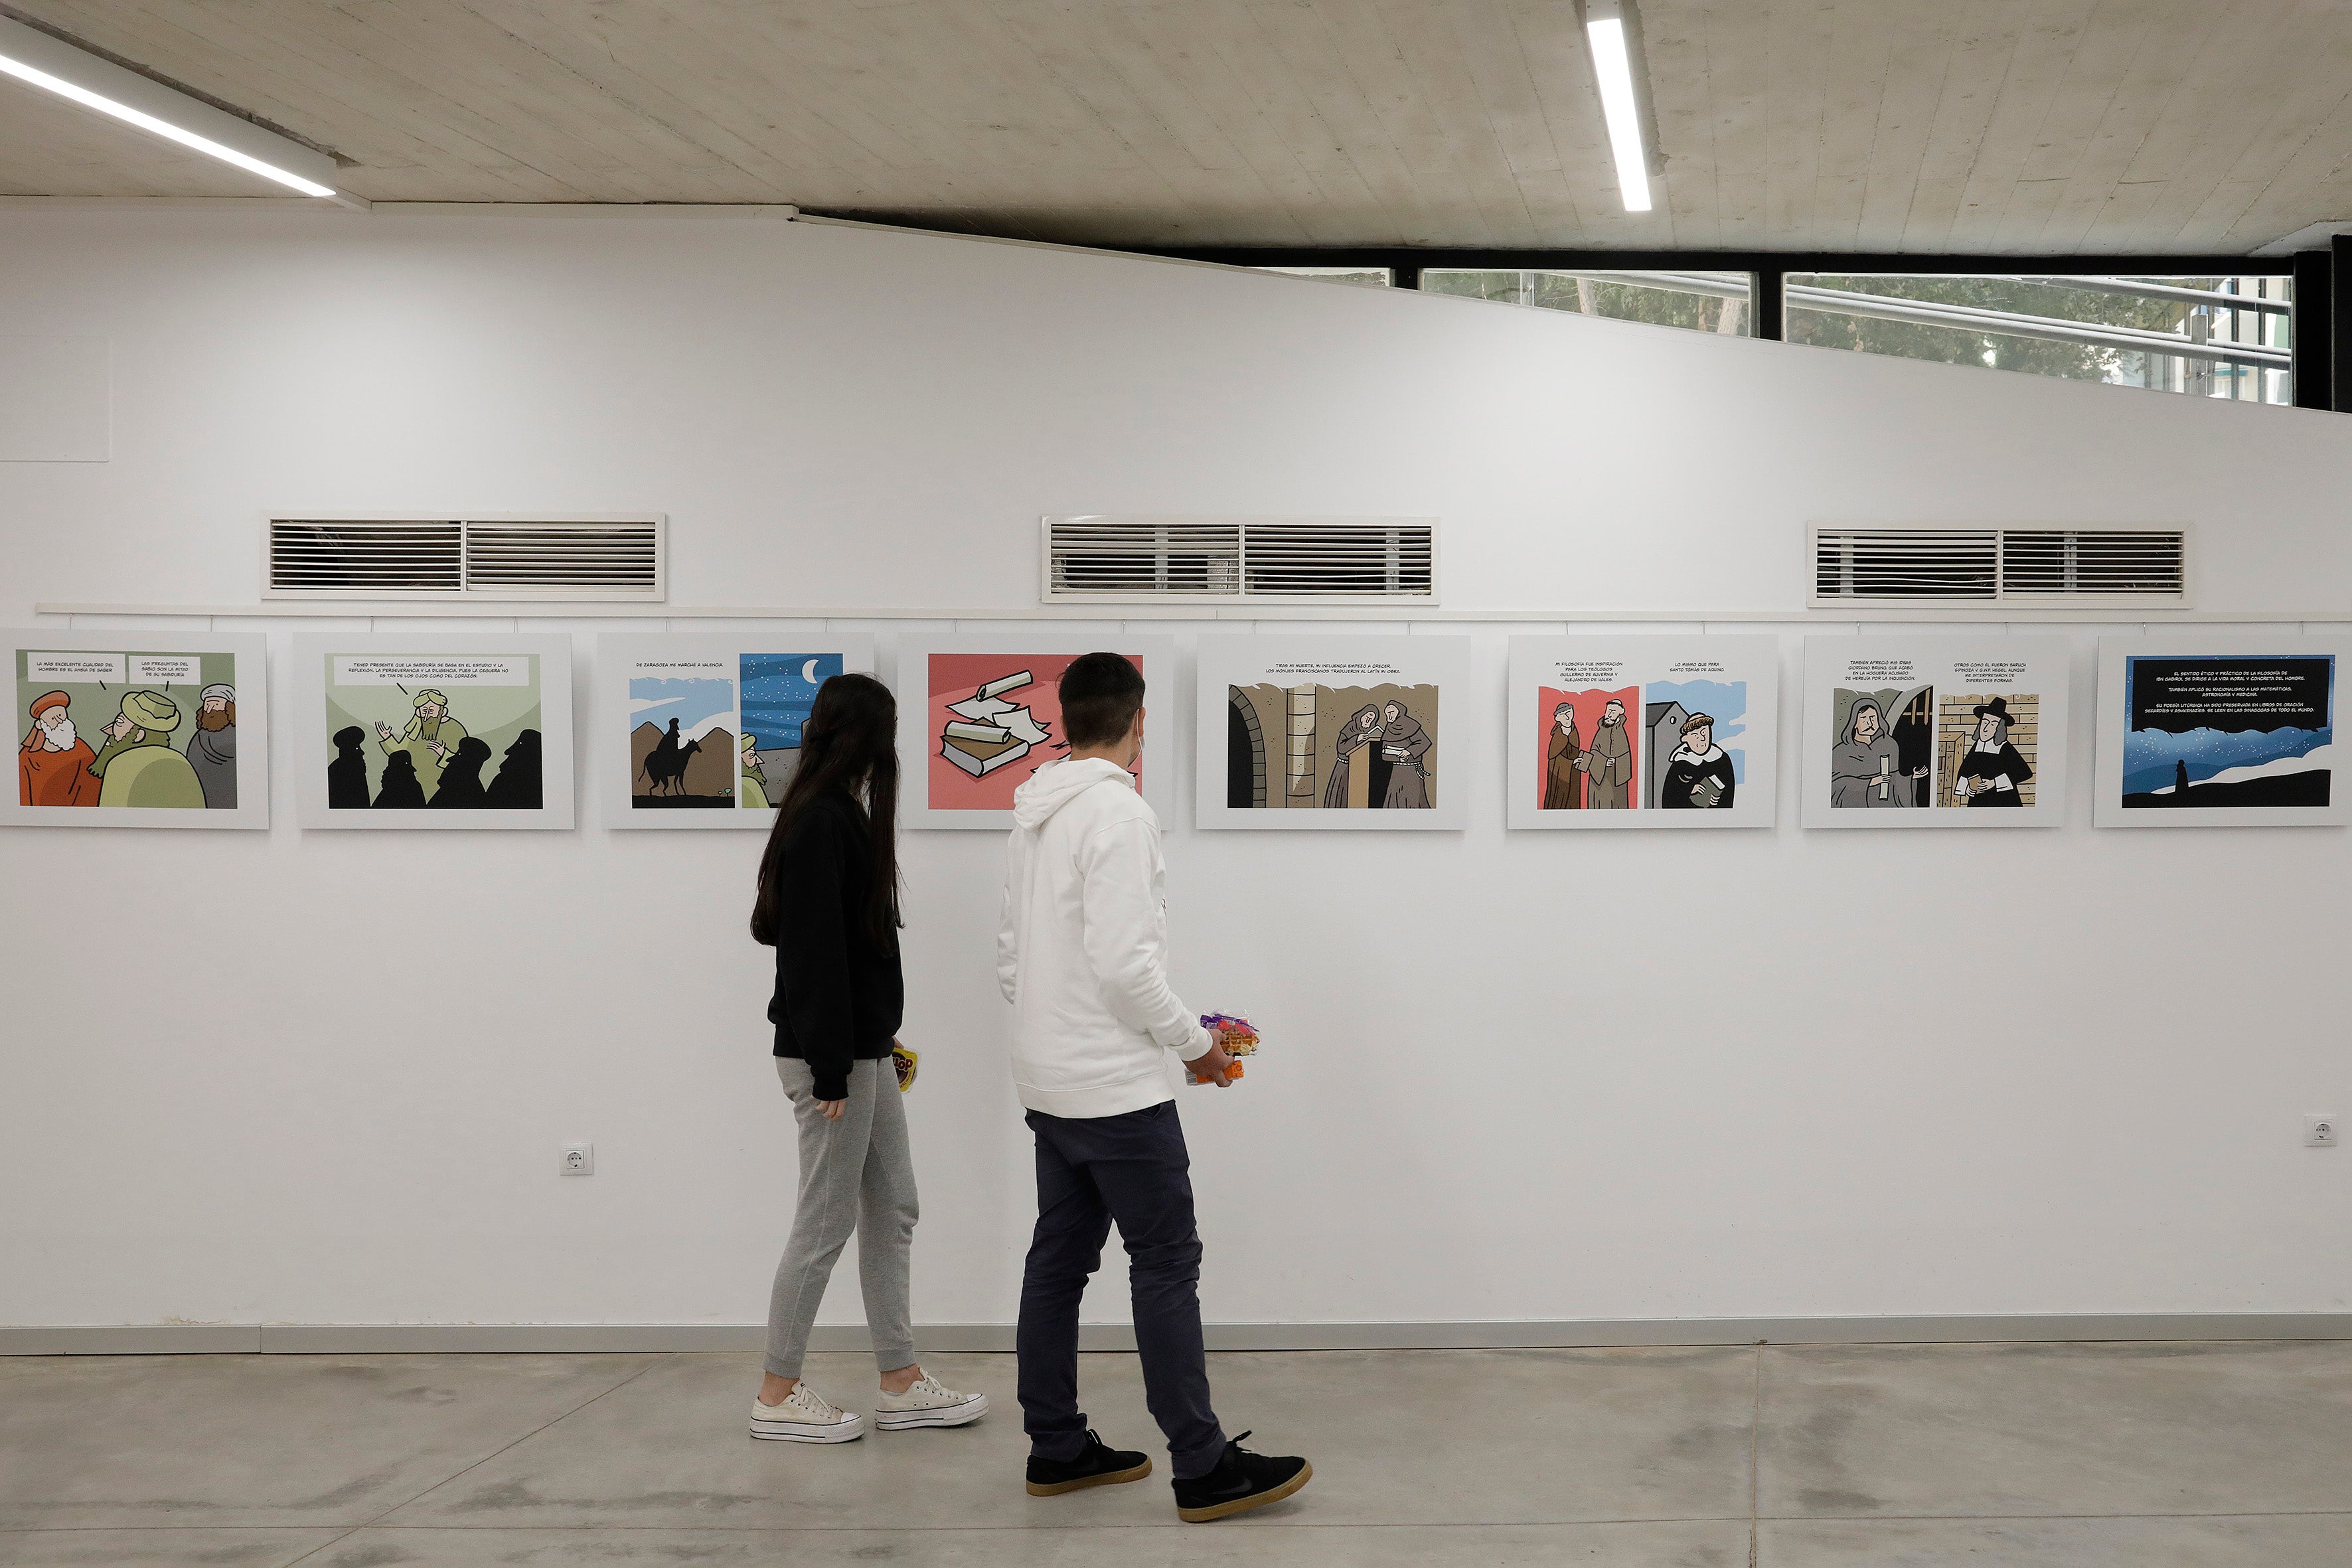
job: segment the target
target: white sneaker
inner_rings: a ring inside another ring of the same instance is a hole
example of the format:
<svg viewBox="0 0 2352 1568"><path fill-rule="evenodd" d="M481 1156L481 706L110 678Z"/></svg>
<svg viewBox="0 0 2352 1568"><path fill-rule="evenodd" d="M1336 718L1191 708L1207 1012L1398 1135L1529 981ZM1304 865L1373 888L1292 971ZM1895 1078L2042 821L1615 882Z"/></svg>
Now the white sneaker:
<svg viewBox="0 0 2352 1568"><path fill-rule="evenodd" d="M844 1443L862 1437L868 1428L866 1415L836 1408L802 1380L781 1405L772 1405L755 1401L750 1428L751 1436L757 1439L825 1444Z"/></svg>
<svg viewBox="0 0 2352 1568"><path fill-rule="evenodd" d="M877 1394L874 1421L880 1429L892 1430L929 1426L955 1427L978 1420L987 1409L985 1394L965 1394L950 1389L928 1375L919 1378L903 1394Z"/></svg>

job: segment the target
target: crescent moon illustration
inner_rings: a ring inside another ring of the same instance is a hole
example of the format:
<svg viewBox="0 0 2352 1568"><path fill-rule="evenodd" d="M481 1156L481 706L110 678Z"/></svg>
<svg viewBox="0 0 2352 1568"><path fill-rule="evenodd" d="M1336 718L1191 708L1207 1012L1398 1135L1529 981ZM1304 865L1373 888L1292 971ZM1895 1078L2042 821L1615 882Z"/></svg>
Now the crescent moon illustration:
<svg viewBox="0 0 2352 1568"><path fill-rule="evenodd" d="M812 684L817 683L819 658L812 658L805 662L803 673L803 679Z"/></svg>

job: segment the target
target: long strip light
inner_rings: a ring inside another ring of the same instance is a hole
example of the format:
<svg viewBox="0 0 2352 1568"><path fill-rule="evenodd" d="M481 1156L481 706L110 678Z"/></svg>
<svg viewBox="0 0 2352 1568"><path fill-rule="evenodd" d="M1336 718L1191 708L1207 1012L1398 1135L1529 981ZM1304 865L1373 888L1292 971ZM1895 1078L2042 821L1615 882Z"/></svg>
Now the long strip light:
<svg viewBox="0 0 2352 1568"><path fill-rule="evenodd" d="M1605 14L1597 4L1588 16L1587 32L1623 205L1627 212L1649 212L1653 205L1649 177L1643 145L1629 51L1622 15Z"/></svg>
<svg viewBox="0 0 2352 1568"><path fill-rule="evenodd" d="M79 73L105 77L153 100L163 95L189 108L188 118L239 123L218 110L16 23L0 17L0 72L130 125L250 172L311 197L336 198L336 189L45 69L20 57L30 55L54 66L68 59L86 68ZM322 163L325 160L256 126L251 132Z"/></svg>

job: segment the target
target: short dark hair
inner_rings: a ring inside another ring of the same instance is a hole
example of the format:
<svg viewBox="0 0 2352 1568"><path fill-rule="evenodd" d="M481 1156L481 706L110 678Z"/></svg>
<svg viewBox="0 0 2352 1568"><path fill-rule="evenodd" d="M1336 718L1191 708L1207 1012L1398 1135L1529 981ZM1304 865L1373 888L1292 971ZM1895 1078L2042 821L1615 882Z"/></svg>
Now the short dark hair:
<svg viewBox="0 0 2352 1568"><path fill-rule="evenodd" d="M1126 733L1143 702L1147 686L1140 671L1129 658L1114 653L1093 651L1072 660L1059 679L1058 692L1065 739L1074 747L1102 746L1117 742Z"/></svg>

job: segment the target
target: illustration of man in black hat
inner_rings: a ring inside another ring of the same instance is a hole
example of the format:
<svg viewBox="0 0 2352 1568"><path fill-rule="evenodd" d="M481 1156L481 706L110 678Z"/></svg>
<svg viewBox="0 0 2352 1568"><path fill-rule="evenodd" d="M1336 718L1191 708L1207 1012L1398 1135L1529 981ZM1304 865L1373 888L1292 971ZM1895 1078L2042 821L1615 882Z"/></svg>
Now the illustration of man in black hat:
<svg viewBox="0 0 2352 1568"><path fill-rule="evenodd" d="M2018 787L2032 776L2032 770L2009 738L2010 715L2005 697L1996 695L1988 702L1974 706L1976 729L1955 771L1954 794L1966 807L2023 807Z"/></svg>

